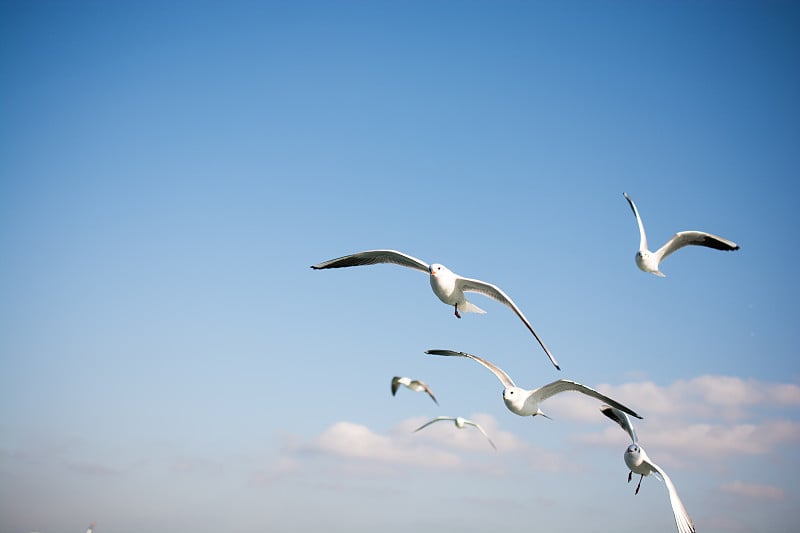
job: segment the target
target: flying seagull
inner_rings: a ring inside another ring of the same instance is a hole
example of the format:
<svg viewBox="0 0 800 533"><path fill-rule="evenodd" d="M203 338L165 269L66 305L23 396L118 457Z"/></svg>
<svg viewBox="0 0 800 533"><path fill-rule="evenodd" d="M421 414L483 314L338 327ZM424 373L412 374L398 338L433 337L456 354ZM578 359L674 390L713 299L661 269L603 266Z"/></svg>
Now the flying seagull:
<svg viewBox="0 0 800 533"><path fill-rule="evenodd" d="M91 522L86 532L87 533L92 533L95 526L96 525L95 522Z"/></svg>
<svg viewBox="0 0 800 533"><path fill-rule="evenodd" d="M637 436L626 414L615 408L605 404L601 408L601 412L616 423L630 435L632 442L628 447L624 455L624 460L629 469L628 481L629 483L634 473L640 474L640 479L635 491L638 494L643 477L651 474L664 481L667 487L678 533L695 533L696 529L678 495L675 487L668 475L657 465L651 461L644 450L638 443Z"/></svg>
<svg viewBox="0 0 800 533"><path fill-rule="evenodd" d="M478 292L507 306L513 310L537 340L555 367L560 370L557 361L535 331L526 317L514 302L497 286L480 280L467 278L457 275L441 264L435 263L430 265L418 259L404 253L393 250L371 250L341 257L310 266L315 270L387 263L395 264L428 273L433 291L440 300L446 304L454 307L455 316L461 318L459 311L473 312L482 314L486 312L468 301L465 296L464 292Z"/></svg>
<svg viewBox="0 0 800 533"><path fill-rule="evenodd" d="M646 235L642 220L634 203L628 194L624 192L624 196L628 202L636 218L640 234L640 245L635 257L637 266L644 272L648 272L660 277L666 277L659 269L660 263L668 256L679 249L689 245L703 246L725 251L732 251L740 249L739 245L731 241L709 233L698 231L683 231L677 233L655 252L651 252L648 248Z"/></svg>
<svg viewBox="0 0 800 533"><path fill-rule="evenodd" d="M567 380L558 380L533 390L529 390L517 387L509 376L500 368L478 356L462 352L435 349L424 352L431 355L467 357L474 360L490 370L504 384L503 399L507 408L512 412L520 416L534 416L541 415L547 417L540 409L539 404L554 395L566 391L576 391L614 406L623 411L637 418L643 418L629 408L595 390L573 381Z"/></svg>
<svg viewBox="0 0 800 533"><path fill-rule="evenodd" d="M392 395L395 395L400 385L402 385L413 391L420 392L426 392L438 406L438 402L429 387L423 381L417 380L412 380L407 377L394 376L392 380L391 387Z"/></svg>
<svg viewBox="0 0 800 533"><path fill-rule="evenodd" d="M463 429L465 425L471 425L478 429L487 439L495 450L496 446L488 435L480 425L470 420L459 417L455 417L439 416L424 424L415 430L416 432L438 421L453 421L458 429Z"/></svg>

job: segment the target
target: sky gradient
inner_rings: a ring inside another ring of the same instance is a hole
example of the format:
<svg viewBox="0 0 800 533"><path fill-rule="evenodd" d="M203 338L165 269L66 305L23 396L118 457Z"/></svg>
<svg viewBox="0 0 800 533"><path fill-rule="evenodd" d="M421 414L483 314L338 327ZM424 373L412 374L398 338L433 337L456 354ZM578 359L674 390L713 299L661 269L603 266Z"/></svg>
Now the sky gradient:
<svg viewBox="0 0 800 533"><path fill-rule="evenodd" d="M565 377L599 389L644 415L634 426L648 455L669 473L699 532L791 532L800 527L800 385L796 232L800 130L800 6L790 2L382 2L1 2L0 7L0 379L0 533L70 533L97 521L96 533L181 532L481 532L530 527L548 531L675 531L664 483L648 477L635 497L622 459L629 437L599 412L599 403L574 393L552 398L541 407L553 420L517 417L504 407L498 380L473 361L424 355L431 348L462 350L488 358L528 389ZM558 373L512 311L478 294L470 299L489 313L458 318L433 295L423 273L390 265L313 272L311 264L376 247L395 249L500 286L520 306L562 366ZM683 249L663 262L664 279L640 272L633 261L639 234L623 190L636 201L653 249L679 230L707 230L740 243L739 252ZM498 447L495 452L479 433L440 422L416 434L412 430L439 414L479 421ZM389 393L395 374L427 381L441 404L406 389Z"/></svg>

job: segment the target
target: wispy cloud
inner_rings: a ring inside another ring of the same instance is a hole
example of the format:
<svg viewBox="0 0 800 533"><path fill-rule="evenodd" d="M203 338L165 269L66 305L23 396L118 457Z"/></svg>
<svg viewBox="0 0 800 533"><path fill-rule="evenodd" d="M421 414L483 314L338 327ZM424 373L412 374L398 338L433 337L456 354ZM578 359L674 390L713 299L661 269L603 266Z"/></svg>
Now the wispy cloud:
<svg viewBox="0 0 800 533"><path fill-rule="evenodd" d="M645 420L633 421L642 442L647 449L658 446L668 456L718 458L730 456L766 454L787 443L800 442L800 421L786 416L800 406L800 387L794 384L769 383L726 376L711 376L707 375L689 380L680 380L666 386L659 386L651 382L635 382L615 386L599 384L598 389L635 409L645 416ZM551 410L560 416L597 423L606 421L598 411L596 403L587 402L575 395L561 395L553 398ZM609 425L599 432L577 437L584 442L610 446L624 444L627 437L609 420Z"/></svg>
<svg viewBox="0 0 800 533"><path fill-rule="evenodd" d="M310 454L322 457L331 457L348 460L350 468L358 468L357 464L370 465L370 469L415 467L446 470L459 469L479 470L489 475L507 471L507 457L512 456L517 463L524 457L524 463L532 468L544 471L558 471L570 468L570 463L558 454L537 448L517 437L513 433L500 429L493 416L477 413L467 417L481 425L497 446L496 452L479 431L472 427L457 429L452 422L438 422L418 432L413 431L430 419L421 417L416 417L405 419L382 434L363 425L346 421L337 422L312 439L300 442L294 441L285 447L284 456L271 472L260 472L255 483L267 482L289 469L301 469L305 463L301 458ZM469 454L469 460L465 460L465 454Z"/></svg>
<svg viewBox="0 0 800 533"><path fill-rule="evenodd" d="M391 438L390 436L377 434L365 426L350 422L336 422L313 441L303 446L303 450L341 457L406 465L446 468L458 467L461 463L460 458L453 453L417 445L407 438Z"/></svg>
<svg viewBox="0 0 800 533"><path fill-rule="evenodd" d="M619 385L601 384L586 384L632 408L648 418L660 415L674 417L691 412L696 419L704 418L721 419L734 422L744 420L750 415L749 410L756 407L789 408L800 408L800 386L788 383L773 383L728 376L706 375L687 380L679 380L667 386L661 386L649 381L630 382ZM592 401L575 394L562 394L548 400L548 407L562 416L585 421L597 420Z"/></svg>
<svg viewBox="0 0 800 533"><path fill-rule="evenodd" d="M786 499L786 494L783 488L767 485L747 483L739 480L730 483L724 484L719 487L721 491L752 499L769 500L780 501Z"/></svg>

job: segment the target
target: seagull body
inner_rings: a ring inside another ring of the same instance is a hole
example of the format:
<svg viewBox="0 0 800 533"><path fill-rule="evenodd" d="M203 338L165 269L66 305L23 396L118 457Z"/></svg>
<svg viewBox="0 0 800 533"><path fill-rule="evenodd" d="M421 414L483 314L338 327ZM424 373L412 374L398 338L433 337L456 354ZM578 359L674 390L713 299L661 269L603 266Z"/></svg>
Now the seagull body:
<svg viewBox="0 0 800 533"><path fill-rule="evenodd" d="M655 252L649 251L645 231L642 220L634 203L628 194L624 192L623 194L632 209L637 222L640 234L640 245L635 257L637 266L643 271L662 277L666 277L659 269L660 263L668 256L681 248L691 245L703 246L725 251L732 251L740 249L739 245L731 241L709 233L698 231L683 231L677 233Z"/></svg>
<svg viewBox="0 0 800 533"><path fill-rule="evenodd" d="M696 529L689 515L678 496L676 488L666 473L657 465L651 461L645 451L638 443L637 436L627 415L614 407L605 405L600 408L604 415L613 420L624 430L628 433L632 440L624 455L624 460L629 469L628 482L631 481L632 473L640 474L640 479L635 491L638 495L643 477L651 475L663 480L668 490L670 501L676 524L679 533L695 533Z"/></svg>
<svg viewBox="0 0 800 533"><path fill-rule="evenodd" d="M424 353L431 355L466 357L474 360L490 370L504 384L503 398L505 405L511 412L520 416L534 416L541 415L547 417L540 409L540 403L556 394L567 391L575 391L602 401L638 418L643 418L629 408L595 390L573 381L567 380L558 380L533 390L524 389L516 386L512 380L502 369L478 356L466 353L449 350L428 350Z"/></svg>
<svg viewBox="0 0 800 533"><path fill-rule="evenodd" d="M393 250L372 250L345 256L320 263L312 266L315 270L387 263L399 265L428 273L431 287L435 295L444 303L454 307L455 316L461 318L459 311L481 313L486 312L470 302L466 299L465 292L478 292L512 309L534 336L555 367L560 370L557 361L535 331L530 323L516 304L497 286L480 280L463 277L454 273L441 264L435 263L430 265L418 259L404 253Z"/></svg>
<svg viewBox="0 0 800 533"><path fill-rule="evenodd" d="M89 526L86 532L87 533L92 533L95 526L96 525L95 522L92 522Z"/></svg>
<svg viewBox="0 0 800 533"><path fill-rule="evenodd" d="M436 422L443 421L453 421L458 429L463 429L465 425L475 426L487 439L492 446L492 447L496 449L495 445L483 428L478 424L470 420L459 417L455 417L439 416L424 424L415 430L416 432Z"/></svg>
<svg viewBox="0 0 800 533"><path fill-rule="evenodd" d="M392 379L391 386L392 395L395 395L400 385L402 385L413 391L420 392L426 392L438 406L438 402L429 387L423 381L417 380L412 380L407 377L396 376Z"/></svg>

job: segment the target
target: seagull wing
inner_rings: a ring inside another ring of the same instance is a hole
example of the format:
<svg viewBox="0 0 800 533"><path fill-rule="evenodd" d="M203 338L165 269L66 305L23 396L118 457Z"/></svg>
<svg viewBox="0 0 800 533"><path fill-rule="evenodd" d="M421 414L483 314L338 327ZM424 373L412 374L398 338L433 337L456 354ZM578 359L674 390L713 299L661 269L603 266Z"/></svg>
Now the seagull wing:
<svg viewBox="0 0 800 533"><path fill-rule="evenodd" d="M686 246L692 245L703 246L725 251L731 251L740 249L739 245L734 242L706 232L696 231L685 231L677 233L653 254L658 258L659 263L672 253Z"/></svg>
<svg viewBox="0 0 800 533"><path fill-rule="evenodd" d="M391 391L393 396L395 396L398 389L399 389L401 377L397 376L396 376L392 378L391 387Z"/></svg>
<svg viewBox="0 0 800 533"><path fill-rule="evenodd" d="M417 382L438 406L439 404L431 390L427 385L426 383L416 380L416 384Z"/></svg>
<svg viewBox="0 0 800 533"><path fill-rule="evenodd" d="M466 357L474 360L481 364L496 375L506 388L516 386L512 380L503 370L491 363L475 355L469 354L464 352L460 352L449 350L434 349L425 351L426 354L433 355Z"/></svg>
<svg viewBox="0 0 800 533"><path fill-rule="evenodd" d="M484 435L495 450L497 449L495 445L491 439L482 427L478 424L474 422L469 420L465 420L464 422L465 424L474 426L476 428Z"/></svg>
<svg viewBox="0 0 800 533"><path fill-rule="evenodd" d="M639 230L640 236L640 241L639 250L647 250L647 240L645 230L640 216L638 210L635 205L633 201L627 193L623 192L624 196L628 202L633 212L637 222Z"/></svg>
<svg viewBox="0 0 800 533"><path fill-rule="evenodd" d="M579 383L568 380L559 380L543 386L533 391L531 397L537 404L556 394L566 391L576 391L599 400L637 418L643 418L629 408L597 391Z"/></svg>
<svg viewBox="0 0 800 533"><path fill-rule="evenodd" d="M628 416L622 411L608 405L603 405L601 408L601 412L606 416L617 423L622 429L628 433L631 438L633 443L638 443L637 436Z"/></svg>
<svg viewBox="0 0 800 533"><path fill-rule="evenodd" d="M515 303L496 285L475 279L458 277L456 281L456 287L463 291L479 293L489 297L502 304L512 309L534 336L555 367L560 370L559 364L533 328L529 321Z"/></svg>
<svg viewBox="0 0 800 533"><path fill-rule="evenodd" d="M456 419L452 417L443 416L439 416L427 422L415 430L414 431L416 432L436 422L444 420L450 421L454 421Z"/></svg>
<svg viewBox="0 0 800 533"><path fill-rule="evenodd" d="M676 488L667 474L659 466L648 460L646 461L654 472L660 475L667 487L671 505L676 523L677 529L679 533L696 533L695 527L690 517L678 495Z"/></svg>
<svg viewBox="0 0 800 533"><path fill-rule="evenodd" d="M391 263L425 272L429 272L429 265L418 259L398 251L392 250L370 250L333 259L311 266L311 268L317 270L322 269L369 265L384 263Z"/></svg>

